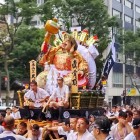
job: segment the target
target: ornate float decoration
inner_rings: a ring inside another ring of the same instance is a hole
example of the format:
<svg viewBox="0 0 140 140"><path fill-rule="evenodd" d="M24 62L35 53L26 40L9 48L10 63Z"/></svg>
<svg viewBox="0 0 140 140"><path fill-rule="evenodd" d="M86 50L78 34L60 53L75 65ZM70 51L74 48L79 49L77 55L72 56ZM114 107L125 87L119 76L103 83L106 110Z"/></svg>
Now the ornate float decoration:
<svg viewBox="0 0 140 140"><path fill-rule="evenodd" d="M71 93L77 93L75 94L71 94L70 101L70 107L73 107L78 109L83 108L92 108L97 106L101 106L103 103L104 98L100 92L98 92L91 90L94 86L96 81L96 66L95 59L99 54L94 44L98 39L97 35L91 36L90 36L87 29L85 29L79 33L76 29L70 34L66 32L62 32L58 37L57 33L59 32L59 26L56 19L52 19L54 20L48 20L45 25L46 34L43 43L41 47L41 54L39 58L39 64L43 66L45 70L41 72L36 78L39 87L43 88L51 94L57 85L57 79L58 75L63 76L64 82L65 84L69 85L71 89ZM54 38L53 43L51 36ZM80 88L85 90L79 90L79 88Z"/></svg>

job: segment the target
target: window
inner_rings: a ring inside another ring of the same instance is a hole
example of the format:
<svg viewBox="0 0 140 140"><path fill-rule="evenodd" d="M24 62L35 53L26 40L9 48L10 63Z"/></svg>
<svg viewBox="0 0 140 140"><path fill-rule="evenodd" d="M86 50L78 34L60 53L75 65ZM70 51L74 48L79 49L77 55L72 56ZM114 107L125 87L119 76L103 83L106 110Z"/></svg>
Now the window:
<svg viewBox="0 0 140 140"><path fill-rule="evenodd" d="M121 12L118 11L114 9L112 11L112 15L117 17L120 18L121 18Z"/></svg>
<svg viewBox="0 0 140 140"><path fill-rule="evenodd" d="M37 5L40 5L44 3L44 0L37 0Z"/></svg>
<svg viewBox="0 0 140 140"><path fill-rule="evenodd" d="M129 0L125 0L125 6L129 7L131 10L133 7L132 2L128 1Z"/></svg>
<svg viewBox="0 0 140 140"><path fill-rule="evenodd" d="M117 1L121 3L121 0L115 0Z"/></svg>
<svg viewBox="0 0 140 140"><path fill-rule="evenodd" d="M126 16L123 18L125 18L125 22L131 23L132 25L133 21L132 18L128 16L124 15Z"/></svg>
<svg viewBox="0 0 140 140"><path fill-rule="evenodd" d="M40 26L38 25L43 25L43 21L42 23L41 20L37 20L37 25Z"/></svg>
<svg viewBox="0 0 140 140"><path fill-rule="evenodd" d="M123 86L123 73L119 73L113 72L113 80L112 78L113 82L113 87L122 88ZM130 76L128 76L126 72L126 74L127 76L126 77L126 87L129 88L132 86L132 82Z"/></svg>
<svg viewBox="0 0 140 140"><path fill-rule="evenodd" d="M137 21L136 19L136 25L139 29L140 27L140 21Z"/></svg>
<svg viewBox="0 0 140 140"><path fill-rule="evenodd" d="M113 80L112 78L113 82L113 87L122 87L123 85L123 75L124 74L120 73L113 72Z"/></svg>
<svg viewBox="0 0 140 140"><path fill-rule="evenodd" d="M36 21L31 21L31 26L36 26L37 25L37 21L35 20Z"/></svg>
<svg viewBox="0 0 140 140"><path fill-rule="evenodd" d="M136 12L140 13L140 7L136 6Z"/></svg>

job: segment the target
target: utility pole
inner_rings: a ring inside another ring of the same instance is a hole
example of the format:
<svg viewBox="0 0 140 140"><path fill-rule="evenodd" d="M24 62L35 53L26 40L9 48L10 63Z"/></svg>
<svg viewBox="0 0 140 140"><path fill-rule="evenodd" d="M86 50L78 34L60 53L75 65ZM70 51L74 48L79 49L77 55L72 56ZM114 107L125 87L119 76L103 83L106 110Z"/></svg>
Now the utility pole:
<svg viewBox="0 0 140 140"><path fill-rule="evenodd" d="M125 102L126 98L126 69L125 71L126 67L126 62L125 49L125 44L123 39L123 89L124 99ZM124 34L125 23L124 20L124 0L122 0L123 6L123 10L122 14L123 24L122 22L123 26L122 24L123 28L123 36ZM124 92L125 92L125 93L124 94Z"/></svg>

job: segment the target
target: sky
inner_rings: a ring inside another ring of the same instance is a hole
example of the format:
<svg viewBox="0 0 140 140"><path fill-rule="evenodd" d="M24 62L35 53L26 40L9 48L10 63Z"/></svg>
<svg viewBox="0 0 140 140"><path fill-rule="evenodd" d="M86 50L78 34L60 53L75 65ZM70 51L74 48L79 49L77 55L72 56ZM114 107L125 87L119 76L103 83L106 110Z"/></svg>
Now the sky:
<svg viewBox="0 0 140 140"><path fill-rule="evenodd" d="M0 0L0 3L4 3L4 0Z"/></svg>

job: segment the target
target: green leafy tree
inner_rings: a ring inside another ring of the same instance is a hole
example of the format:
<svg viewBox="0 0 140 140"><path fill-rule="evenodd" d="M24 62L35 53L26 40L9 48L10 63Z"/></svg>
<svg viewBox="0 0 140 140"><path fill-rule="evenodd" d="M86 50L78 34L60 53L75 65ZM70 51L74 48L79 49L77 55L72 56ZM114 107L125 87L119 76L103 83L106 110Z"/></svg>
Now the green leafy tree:
<svg viewBox="0 0 140 140"><path fill-rule="evenodd" d="M135 34L133 31L128 31L124 32L124 34L120 36L119 37L121 45L122 44L124 40L125 52L126 58L129 58L136 62L136 64L138 64L140 60L140 54L139 56L140 52L140 29L138 29Z"/></svg>
<svg viewBox="0 0 140 140"><path fill-rule="evenodd" d="M33 59L36 59L38 55L40 52L40 46L42 42L44 35L45 34L44 29L40 29L32 27L33 28L29 28L28 26L21 26L18 31L15 38L15 47L10 55L11 58L16 60L13 61L10 66L12 68L14 68L14 72L11 68L10 74L12 79L22 79L29 78L30 70L29 65L29 61Z"/></svg>
<svg viewBox="0 0 140 140"><path fill-rule="evenodd" d="M138 66L139 66L140 58L140 54L139 56L140 52L140 29L137 29L135 33L133 32L135 31L124 31L120 30L116 37L118 42L120 46L119 53L124 54L125 54L125 60L123 60L125 63L126 64L132 65L134 68L134 73L130 71L129 70L128 68L126 73L129 78L130 78L132 86L136 88L140 94L140 91L138 85L137 86L138 82L134 80L133 79L133 74L137 74L139 75L136 70L135 68Z"/></svg>
<svg viewBox="0 0 140 140"><path fill-rule="evenodd" d="M10 54L14 48L15 46L15 37L18 30L20 26L24 23L28 24L31 18L37 13L38 9L36 5L36 1L32 0L5 0L5 2L4 4L0 4L0 19L3 25L2 29L1 27L0 38L0 51L1 63L5 64L4 65L5 75L6 75L8 80L7 83L7 93L11 92L10 91L10 81L9 70L8 65L15 60L10 58ZM9 15L11 19L9 20L13 19L13 23L11 24L10 25L8 19Z"/></svg>

